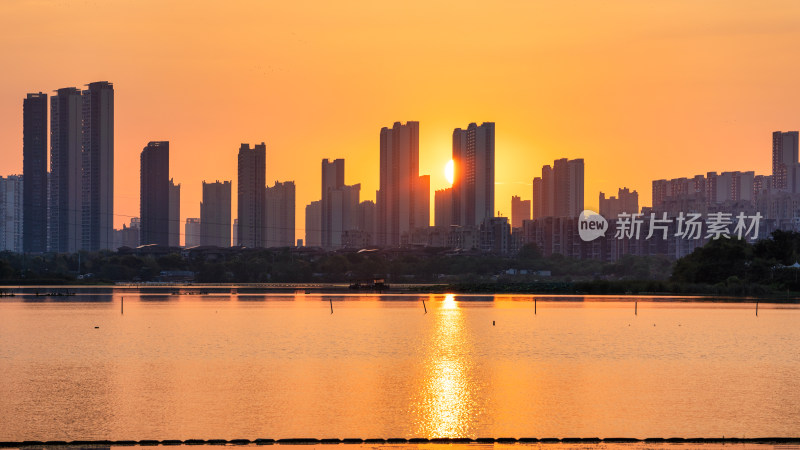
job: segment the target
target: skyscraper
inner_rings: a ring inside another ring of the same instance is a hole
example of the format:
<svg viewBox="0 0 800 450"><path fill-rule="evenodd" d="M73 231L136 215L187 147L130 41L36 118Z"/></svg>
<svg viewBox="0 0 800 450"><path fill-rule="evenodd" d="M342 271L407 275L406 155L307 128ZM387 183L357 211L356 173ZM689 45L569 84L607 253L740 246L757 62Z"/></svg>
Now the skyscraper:
<svg viewBox="0 0 800 450"><path fill-rule="evenodd" d="M81 222L83 249L94 251L111 248L113 244L113 208L114 186L114 94L113 85L105 80L89 84L82 94L82 192L82 218Z"/></svg>
<svg viewBox="0 0 800 450"><path fill-rule="evenodd" d="M319 201L312 201L305 209L305 246L310 247L320 247L322 244L322 234L321 230L322 218L322 203L320 199Z"/></svg>
<svg viewBox="0 0 800 450"><path fill-rule="evenodd" d="M345 162L342 158L331 161L323 158L322 163L321 179L322 194L321 205L321 246L330 249L343 247L342 232L358 229L358 207L360 199L360 184L352 185L345 185L345 178L344 174Z"/></svg>
<svg viewBox="0 0 800 450"><path fill-rule="evenodd" d="M533 179L533 218L538 219L546 217L566 217L577 218L584 208L584 163L583 159L568 160L564 158L555 161L552 167L548 165L542 166L542 176Z"/></svg>
<svg viewBox="0 0 800 450"><path fill-rule="evenodd" d="M201 245L201 231L200 218L187 218L185 224L185 247L189 248Z"/></svg>
<svg viewBox="0 0 800 450"><path fill-rule="evenodd" d="M76 252L82 245L82 147L82 113L81 92L76 88L63 88L58 90L56 95L51 97L50 119L51 133L51 142L49 192L48 250L55 252Z"/></svg>
<svg viewBox="0 0 800 450"><path fill-rule="evenodd" d="M470 123L465 131L457 127L453 133L453 147L452 158L454 162L454 174L453 193L454 205L453 210L455 225L474 226L481 224L485 219L494 217L495 151L495 124L491 122L486 122L478 126L474 123Z"/></svg>
<svg viewBox="0 0 800 450"><path fill-rule="evenodd" d="M266 247L290 247L295 245L295 183L291 181L280 183L276 181L274 187L265 187L265 220L266 228L265 232L266 242Z"/></svg>
<svg viewBox="0 0 800 450"><path fill-rule="evenodd" d="M249 145L245 143L241 144L238 155L238 181L237 185L238 199L238 234L239 245L247 247L264 247L265 243L264 236L264 198L266 183L265 179L266 173L266 145L262 142L251 149Z"/></svg>
<svg viewBox="0 0 800 450"><path fill-rule="evenodd" d="M779 190L787 190L793 192L799 191L794 177L798 163L798 131L791 131L787 132L773 131L772 154L772 165L773 187Z"/></svg>
<svg viewBox="0 0 800 450"><path fill-rule="evenodd" d="M429 209L429 189L425 190L425 180L419 176L419 122L409 121L404 125L397 121L391 129L385 127L380 130L380 186L377 195L378 220L377 243L382 246L396 246L410 239L410 234L416 227L429 226L429 210L427 216L421 211L427 203Z"/></svg>
<svg viewBox="0 0 800 450"><path fill-rule="evenodd" d="M47 94L28 94L23 101L23 225L24 232L23 239L23 248L25 252L43 252L47 250Z"/></svg>
<svg viewBox="0 0 800 450"><path fill-rule="evenodd" d="M171 247L180 247L180 184L174 184L173 179L169 179L169 234L168 245Z"/></svg>
<svg viewBox="0 0 800 450"><path fill-rule="evenodd" d="M231 247L231 182L227 181L221 182L217 181L213 183L202 182L202 201L200 207L201 216L200 221L200 245L206 246Z"/></svg>
<svg viewBox="0 0 800 450"><path fill-rule="evenodd" d="M5 250L19 253L23 251L23 210L24 184L23 177L18 175L12 175L5 177L0 177L0 251Z"/></svg>
<svg viewBox="0 0 800 450"><path fill-rule="evenodd" d="M531 200L523 200L518 196L512 196L511 206L512 228L521 228L524 220L531 220Z"/></svg>
<svg viewBox="0 0 800 450"><path fill-rule="evenodd" d="M453 198L452 196L453 188L447 188L435 191L434 218L434 225L438 227L448 227L453 224Z"/></svg>
<svg viewBox="0 0 800 450"><path fill-rule="evenodd" d="M357 213L357 229L367 234L367 245L374 245L375 230L376 226L375 220L376 218L376 206L374 202L367 200L359 203Z"/></svg>
<svg viewBox="0 0 800 450"><path fill-rule="evenodd" d="M331 199L333 191L340 189L345 186L344 175L344 159L336 159L332 161L323 158L321 165L321 221L320 225L321 233L321 246L327 248L331 248L334 242L333 217L334 213ZM340 243L340 235L335 242ZM337 232L340 233L342 230L338 228ZM341 209L336 213L341 214Z"/></svg>
<svg viewBox="0 0 800 450"><path fill-rule="evenodd" d="M568 160L565 158L554 161L553 170L553 181L554 187L553 198L554 217L578 217L584 206L584 168L583 159Z"/></svg>
<svg viewBox="0 0 800 450"><path fill-rule="evenodd" d="M140 239L141 245L155 244L163 246L169 246L170 210L169 148L169 141L161 141L157 142L151 142L142 150L140 158L140 216L141 220Z"/></svg>

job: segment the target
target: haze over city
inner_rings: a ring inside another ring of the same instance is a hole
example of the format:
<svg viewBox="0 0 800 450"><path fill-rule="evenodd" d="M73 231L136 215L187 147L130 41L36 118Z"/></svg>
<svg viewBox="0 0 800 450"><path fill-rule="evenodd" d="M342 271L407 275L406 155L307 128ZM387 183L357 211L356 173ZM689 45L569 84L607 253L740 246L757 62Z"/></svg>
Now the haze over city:
<svg viewBox="0 0 800 450"><path fill-rule="evenodd" d="M319 161L324 158L347 160L346 183L361 183L361 200L374 200L379 178L379 129L398 121L420 121L420 174L431 174L431 207L434 190L449 186L443 169L451 156L452 129L487 120L496 124L496 210L509 217L511 195L531 199L531 181L543 165L562 157L586 160L586 207L596 207L597 194L626 186L638 190L643 205L649 205L652 181L710 171L743 170L770 173L770 132L798 128L797 61L785 57L800 45L800 33L794 27L800 8L793 3L680 2L662 6L634 2L596 3L512 2L489 6L472 3L409 2L399 6L371 2L267 4L249 1L223 5L212 2L110 2L100 9L83 4L42 1L7 1L0 5L0 39L6 89L0 94L0 174L22 173L22 100L26 94L108 80L115 86L115 228L139 215L139 156L148 141L170 141L170 176L182 185L181 218L198 217L202 181L236 180L236 153L241 143L266 143L267 182L295 180L297 237L303 236L303 206L320 197Z"/></svg>

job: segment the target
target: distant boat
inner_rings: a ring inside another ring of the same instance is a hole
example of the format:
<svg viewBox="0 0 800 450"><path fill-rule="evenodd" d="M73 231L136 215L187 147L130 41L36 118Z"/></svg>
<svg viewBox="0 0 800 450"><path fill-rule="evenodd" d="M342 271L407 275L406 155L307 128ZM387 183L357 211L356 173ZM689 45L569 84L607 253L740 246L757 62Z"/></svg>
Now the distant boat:
<svg viewBox="0 0 800 450"><path fill-rule="evenodd" d="M370 282L366 282L356 281L350 284L349 288L355 290L364 290L381 291L389 289L389 285L385 281L384 279L374 279Z"/></svg>

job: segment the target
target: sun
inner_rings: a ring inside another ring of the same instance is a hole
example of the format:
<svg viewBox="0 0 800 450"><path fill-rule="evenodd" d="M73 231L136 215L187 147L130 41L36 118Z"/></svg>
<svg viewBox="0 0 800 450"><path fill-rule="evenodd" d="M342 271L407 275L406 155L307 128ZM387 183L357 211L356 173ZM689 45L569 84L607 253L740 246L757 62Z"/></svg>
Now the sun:
<svg viewBox="0 0 800 450"><path fill-rule="evenodd" d="M444 170L445 176L448 182L452 185L454 181L454 162L451 158L446 164Z"/></svg>

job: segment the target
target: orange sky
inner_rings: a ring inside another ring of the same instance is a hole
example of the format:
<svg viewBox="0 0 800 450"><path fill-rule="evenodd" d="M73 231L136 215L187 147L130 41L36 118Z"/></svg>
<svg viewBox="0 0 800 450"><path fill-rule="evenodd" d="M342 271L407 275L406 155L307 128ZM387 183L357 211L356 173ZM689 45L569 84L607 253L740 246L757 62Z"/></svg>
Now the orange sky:
<svg viewBox="0 0 800 450"><path fill-rule="evenodd" d="M531 199L531 179L557 157L586 159L586 207L596 207L598 191L615 194L619 186L639 190L641 205L650 205L651 180L724 170L749 170L769 174L772 130L800 129L800 57L800 3L789 1L607 1L407 2L357 1L119 1L3 0L0 4L0 63L4 85L0 95L0 175L22 172L22 101L26 94L102 80L114 82L116 107L115 222L118 226L139 214L139 153L149 140L170 140L172 177L182 185L181 217L198 217L202 180L236 179L236 154L240 143L267 142L267 182L294 180L297 185L297 238L303 238L304 206L320 196L320 159L345 157L347 183L362 183L362 199L374 199L378 185L379 129L396 121L420 120L420 172L431 175L432 190L446 186L443 168L451 154L451 129L473 122L496 122L496 208L509 216L511 195Z"/></svg>

